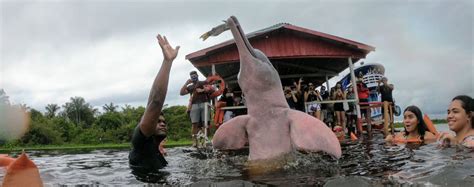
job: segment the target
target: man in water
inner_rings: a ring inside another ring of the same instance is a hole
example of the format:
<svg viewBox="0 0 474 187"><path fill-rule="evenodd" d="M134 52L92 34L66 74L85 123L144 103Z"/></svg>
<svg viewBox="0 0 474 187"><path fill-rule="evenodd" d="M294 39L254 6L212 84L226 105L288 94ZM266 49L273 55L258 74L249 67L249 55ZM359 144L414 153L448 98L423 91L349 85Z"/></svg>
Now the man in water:
<svg viewBox="0 0 474 187"><path fill-rule="evenodd" d="M179 47L178 45L174 50L165 37L158 35L157 38L163 54L164 59L161 65L161 67L153 83L149 96L145 111L139 123L133 133L131 144L132 144L132 149L129 154L129 164L131 169L135 172L145 173L154 172L161 168L165 167L168 164L159 150L159 144L166 136L167 132L163 116L161 111L165 100L169 79L169 75L173 60L175 59L178 53Z"/></svg>

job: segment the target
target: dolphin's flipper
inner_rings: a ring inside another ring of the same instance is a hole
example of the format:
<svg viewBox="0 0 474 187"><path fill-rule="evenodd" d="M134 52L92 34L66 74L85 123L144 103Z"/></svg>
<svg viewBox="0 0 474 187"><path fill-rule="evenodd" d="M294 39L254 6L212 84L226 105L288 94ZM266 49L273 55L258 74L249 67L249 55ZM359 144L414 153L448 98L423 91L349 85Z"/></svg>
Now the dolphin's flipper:
<svg viewBox="0 0 474 187"><path fill-rule="evenodd" d="M248 140L246 130L246 125L251 117L247 115L242 115L231 119L220 126L217 130L212 140L213 148L221 150L232 150L239 149L244 147Z"/></svg>
<svg viewBox="0 0 474 187"><path fill-rule="evenodd" d="M15 159L7 156L8 155L0 154L0 167L6 167L11 164L11 163L15 161Z"/></svg>
<svg viewBox="0 0 474 187"><path fill-rule="evenodd" d="M2 185L6 187L7 186L43 186L43 185L37 166L27 157L25 153L24 153L8 166L8 168L5 177L4 177Z"/></svg>
<svg viewBox="0 0 474 187"><path fill-rule="evenodd" d="M289 110L288 115L291 123L290 126L290 133L291 139L297 149L312 152L323 151L338 158L342 157L341 156L341 149L340 144L337 138L333 132L323 122L319 120L314 117L302 112L294 110Z"/></svg>

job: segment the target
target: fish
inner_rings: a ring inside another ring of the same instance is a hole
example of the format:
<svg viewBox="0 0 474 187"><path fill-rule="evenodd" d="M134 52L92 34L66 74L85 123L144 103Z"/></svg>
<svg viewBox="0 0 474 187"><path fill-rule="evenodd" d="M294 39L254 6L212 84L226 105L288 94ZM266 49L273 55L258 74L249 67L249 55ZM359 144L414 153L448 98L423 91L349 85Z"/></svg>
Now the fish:
<svg viewBox="0 0 474 187"><path fill-rule="evenodd" d="M217 36L226 31L230 29L227 23L227 21L223 20L224 23L217 26L213 28L209 31L201 35L200 38L204 41L211 36Z"/></svg>

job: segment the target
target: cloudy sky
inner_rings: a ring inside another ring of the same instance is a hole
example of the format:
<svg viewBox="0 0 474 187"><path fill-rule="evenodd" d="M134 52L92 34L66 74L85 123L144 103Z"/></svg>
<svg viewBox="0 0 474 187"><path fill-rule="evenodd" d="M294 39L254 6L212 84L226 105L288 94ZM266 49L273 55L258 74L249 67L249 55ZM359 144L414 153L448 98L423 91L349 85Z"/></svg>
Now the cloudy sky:
<svg viewBox="0 0 474 187"><path fill-rule="evenodd" d="M155 38L157 32L167 36L172 45L181 45L180 53L173 65L166 103L170 105L186 105L187 97L179 96L179 89L188 77L188 72L194 69L190 62L185 60L185 55L232 38L229 32L203 42L198 37L231 15L235 15L240 21L245 31L250 32L284 22L357 41L376 47L376 51L369 54L364 61L380 63L386 67L386 75L395 86L394 97L402 108L412 104L417 105L428 114L444 114L451 98L461 93L474 96L473 27L473 2L468 0L438 1L434 0L406 1L369 0L353 1L346 0L332 1L262 1L258 3L251 1L186 1L182 0L128 1L97 0L39 1L0 0L0 88L4 88L12 103L22 103L43 111L46 104L54 103L62 105L74 96L84 97L86 101L99 108L105 104L112 102L121 106L128 104L135 106L144 105L153 79L161 65L162 55Z"/></svg>

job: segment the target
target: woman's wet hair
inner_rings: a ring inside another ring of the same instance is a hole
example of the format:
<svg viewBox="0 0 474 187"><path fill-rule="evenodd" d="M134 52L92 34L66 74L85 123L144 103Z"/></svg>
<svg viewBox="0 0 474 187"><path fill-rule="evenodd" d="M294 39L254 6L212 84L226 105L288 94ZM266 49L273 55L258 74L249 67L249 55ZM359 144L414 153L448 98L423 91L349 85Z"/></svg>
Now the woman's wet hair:
<svg viewBox="0 0 474 187"><path fill-rule="evenodd" d="M461 105L462 107L465 111L468 116L470 116L471 122L471 128L474 128L474 100L470 96L464 95L460 95L453 98L452 101L457 100L461 102Z"/></svg>
<svg viewBox="0 0 474 187"><path fill-rule="evenodd" d="M408 106L404 111L404 113L407 111L414 113L418 121L417 128L418 134L419 132L420 138L423 142L424 141L424 137L425 133L427 130L427 126L424 121L423 118L423 116L421 111L417 106L411 105L412 106ZM406 131L406 127L405 129L405 134L407 137L409 133Z"/></svg>

